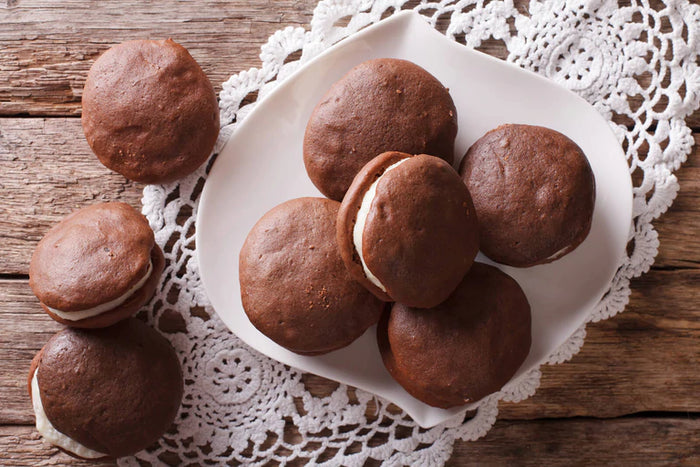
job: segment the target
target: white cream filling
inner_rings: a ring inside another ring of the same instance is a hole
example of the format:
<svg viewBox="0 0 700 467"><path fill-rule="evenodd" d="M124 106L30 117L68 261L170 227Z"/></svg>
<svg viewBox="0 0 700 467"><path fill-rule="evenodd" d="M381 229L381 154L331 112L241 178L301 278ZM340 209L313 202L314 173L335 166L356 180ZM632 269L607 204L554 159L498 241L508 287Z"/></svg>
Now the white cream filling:
<svg viewBox="0 0 700 467"><path fill-rule="evenodd" d="M122 295L108 302L83 310L67 312L52 308L47 305L47 308L53 313L63 319L72 321L76 321L92 317L113 309L122 304L138 290L143 286L150 276L152 272L152 262L149 262L147 270L144 276L133 286Z"/></svg>
<svg viewBox="0 0 700 467"><path fill-rule="evenodd" d="M83 458L92 459L104 457L108 455L89 449L81 444L57 430L48 419L44 411L39 390L37 377L38 369L34 373L31 383L32 391L32 403L35 414L37 431L43 436L45 440L54 445L62 448Z"/></svg>
<svg viewBox="0 0 700 467"><path fill-rule="evenodd" d="M559 259L558 256L565 252L570 246L570 245L561 249L555 253L549 256L546 260L550 260Z"/></svg>
<svg viewBox="0 0 700 467"><path fill-rule="evenodd" d="M356 221L353 230L353 241L354 245L362 264L365 275L372 283L386 293L386 289L376 276L370 271L363 257L363 236L365 224L373 201L376 195L377 186L379 182L387 173L408 160L410 158L404 158L386 168L382 175L375 180L364 195L360 208L357 214Z"/></svg>

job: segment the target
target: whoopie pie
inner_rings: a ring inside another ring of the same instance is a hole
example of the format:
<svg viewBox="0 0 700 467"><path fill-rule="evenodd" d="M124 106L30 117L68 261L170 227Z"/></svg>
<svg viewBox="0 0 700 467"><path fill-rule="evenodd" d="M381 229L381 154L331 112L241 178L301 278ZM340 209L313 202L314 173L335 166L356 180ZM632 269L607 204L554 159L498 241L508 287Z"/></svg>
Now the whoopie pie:
<svg viewBox="0 0 700 467"><path fill-rule="evenodd" d="M351 277L346 270L336 245L335 226L339 203L328 199L307 197L290 200L270 210L258 221L247 236L239 256L239 273L242 302L245 312L253 325L276 343L298 354L315 355L329 352L350 344L378 320L385 305Z"/></svg>
<svg viewBox="0 0 700 467"><path fill-rule="evenodd" d="M170 39L164 40L132 40L112 47L99 57L92 66L88 74L82 96L82 124L87 141L98 158L105 166L132 180L145 183L168 183L190 174L206 160L212 151L219 132L219 110L215 92L207 76L185 48Z"/></svg>
<svg viewBox="0 0 700 467"><path fill-rule="evenodd" d="M517 267L527 267L554 261L569 253L582 243L590 231L596 196L595 179L587 158L578 145L561 133L539 126L507 124L490 131L473 144L461 162L460 173L472 196L479 221L479 233L482 252L496 262Z"/></svg>
<svg viewBox="0 0 700 467"><path fill-rule="evenodd" d="M154 294L164 267L164 256L145 217L129 205L121 202L97 203L81 209L69 215L49 230L38 244L32 256L29 271L29 284L45 312L56 321L73 327L92 328L109 326L136 313Z"/></svg>
<svg viewBox="0 0 700 467"><path fill-rule="evenodd" d="M450 297L439 305L428 310L413 308L397 303L381 319L377 329L378 344L384 364L394 379L413 396L431 406L446 408L468 404L499 390L511 379L529 354L531 342L531 322L530 307L525 295L515 280L495 267L476 262Z"/></svg>
<svg viewBox="0 0 700 467"><path fill-rule="evenodd" d="M386 152L373 159L357 174L340 207L337 226L337 237L340 253L351 276L384 301L396 301L412 307L431 308L446 299L460 282L471 266L479 247L476 216L469 192L457 173L445 160L424 154L414 156L399 152Z"/></svg>
<svg viewBox="0 0 700 467"><path fill-rule="evenodd" d="M363 62L352 69L330 88L314 110L307 124L303 146L304 162L309 176L318 189L327 197L340 201L361 168L378 154L387 151L400 151L412 154L425 153L440 157L452 164L454 153L454 143L457 132L457 111L448 90L431 74L416 64L400 59L381 58Z"/></svg>
<svg viewBox="0 0 700 467"><path fill-rule="evenodd" d="M32 361L28 381L29 391L36 418L36 427L45 440L71 455L86 459L107 459L131 455L153 444L171 425L178 411L183 393L183 378L179 361L175 352L166 339L153 329L137 319L130 318L107 328L89 329L64 328L50 339Z"/></svg>

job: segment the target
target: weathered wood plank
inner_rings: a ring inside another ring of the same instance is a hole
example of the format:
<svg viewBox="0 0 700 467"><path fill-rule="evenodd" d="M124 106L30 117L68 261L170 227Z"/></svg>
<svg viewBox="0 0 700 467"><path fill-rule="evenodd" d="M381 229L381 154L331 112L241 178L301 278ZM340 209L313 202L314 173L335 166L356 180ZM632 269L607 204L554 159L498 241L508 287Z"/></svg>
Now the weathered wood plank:
<svg viewBox="0 0 700 467"><path fill-rule="evenodd" d="M700 270L656 270L635 281L632 302L624 313L610 320L590 325L584 349L571 362L544 369L541 387L533 398L518 404L503 404L500 418L523 419L581 416L612 417L644 411L700 412L700 400L697 396L700 378L696 363L700 360L700 323L697 318L700 301ZM43 314L26 281L21 280L0 280L0 345L4 355L0 362L0 392L3 396L3 403L0 407L0 424L32 424L31 406L26 391L26 374L32 357L60 326ZM336 384L318 377L308 376L307 385L312 392L322 396Z"/></svg>
<svg viewBox="0 0 700 467"><path fill-rule="evenodd" d="M0 163L2 167L0 183L0 240L3 246L0 261L0 274L27 274L30 256L36 243L51 226L72 211L91 203L118 200L126 202L139 209L142 187L105 168L92 153L85 139L78 119L0 119Z"/></svg>
<svg viewBox="0 0 700 467"><path fill-rule="evenodd" d="M232 74L259 64L260 47L275 30L288 26L307 25L317 0L234 1L212 0L193 2L150 1L108 2L91 2L87 15L85 1L62 1L59 8L55 2L40 0L8 1L7 7L0 9L0 80L0 115L77 115L80 111L80 97L87 72L95 58L112 45L131 39L156 38L172 38L187 48L203 68L217 88Z"/></svg>
<svg viewBox="0 0 700 467"><path fill-rule="evenodd" d="M54 333L63 327L51 319L42 311L27 282L23 281L0 281L0 329L0 347L2 354L0 361L0 392L2 399L0 406L0 424L30 424L34 422L31 402L27 392L27 377L31 360L39 349L45 344Z"/></svg>
<svg viewBox="0 0 700 467"><path fill-rule="evenodd" d="M24 466L31 467L71 465L78 466L93 466L98 467L115 465L115 462L93 462L77 460L45 442L32 426L0 426L0 465L15 466L19 467Z"/></svg>
<svg viewBox="0 0 700 467"><path fill-rule="evenodd" d="M500 404L499 419L506 420L574 417L578 416L608 418L649 411L700 412L700 400L697 396L700 378L696 363L700 361L700 325L697 318L700 311L700 270L654 270L633 282L631 302L623 313L609 320L589 325L583 350L570 361L563 364L543 367L541 385L533 397L517 404L505 403ZM304 379L307 389L315 395L327 395L338 385L315 375L306 375Z"/></svg>
<svg viewBox="0 0 700 467"><path fill-rule="evenodd" d="M0 79L0 116L24 115L79 115L80 99L86 74L93 61L111 45L130 39L171 37L187 47L219 91L221 83L234 73L260 65L260 47L273 32L287 26L307 27L317 0L284 0L255 2L211 0L196 2L169 2L164 0L145 2L99 2L91 4L89 16L84 14L85 3L77 0L62 2L59 9L52 0L10 1L5 8L0 8ZM503 42L489 39L478 48L484 52L503 59L507 54ZM691 127L700 127L700 112L696 112L687 119ZM644 88L648 88L650 77L643 75L637 78ZM630 97L633 109L640 105L643 96ZM628 124L630 119L615 117L619 123ZM519 4L526 9L527 0L518 0Z"/></svg>
<svg viewBox="0 0 700 467"><path fill-rule="evenodd" d="M0 184L0 240L3 245L3 253L0 257L0 274L26 274L33 248L49 227L74 210L91 202L121 200L139 208L142 185L130 182L120 175L110 171L100 164L87 145L78 119L0 118L0 162L3 168ZM696 133L694 151L687 162L677 173L681 186L681 191L672 208L656 224L662 240L660 253L656 262L656 267L700 267L700 239L695 235L700 218L700 133Z"/></svg>
<svg viewBox="0 0 700 467"><path fill-rule="evenodd" d="M608 320L588 325L584 348L569 362L559 365L543 367L542 384L533 397L518 404L502 404L500 418L523 419L583 416L614 417L642 411L659 411L700 412L700 400L697 396L697 390L700 386L700 372L696 371L700 358L700 323L698 319L700 311L700 270L661 271L655 270L632 282L633 291L630 303L623 313Z"/></svg>
<svg viewBox="0 0 700 467"><path fill-rule="evenodd" d="M506 419L582 416L609 417L642 411L700 412L696 394L700 381L696 366L700 358L698 315L700 300L700 240L694 235L700 222L700 163L697 144L688 164L678 172L682 191L670 211L656 224L662 242L654 271L633 282L632 301L624 315L590 326L584 350L568 364L545 368L541 388L530 401L501 407L501 420L485 439L476 443L456 443L451 465L672 464L700 465L698 442L699 422L696 415L686 419L652 418L510 421ZM93 60L110 45L133 38L172 37L190 49L217 87L233 73L259 64L259 48L271 33L287 25L307 27L316 0L260 2L212 0L197 2L93 2L87 16L83 0L67 0L58 6L49 0L11 0L0 7L0 116L27 115L78 116L84 78ZM138 207L141 188L100 166L85 143L78 119L0 119L0 241L4 246L0 261L0 274L26 274L30 253L42 234L65 214L92 201L119 199ZM0 400L0 423L34 423L25 387L27 366L35 352L60 326L42 314L25 281L0 281ZM0 465L84 465L41 442L33 428L26 426L0 426ZM325 394L336 384L310 375L306 380L313 393ZM500 41L487 40L479 50L503 58L506 50ZM700 128L700 110L686 120L691 127ZM619 123L628 124L627 118L616 118ZM515 0L521 8L528 0Z"/></svg>
<svg viewBox="0 0 700 467"><path fill-rule="evenodd" d="M529 466L614 465L697 465L700 461L700 446L697 441L697 434L700 429L700 420L693 418L682 419L666 417L658 418L636 417L601 421L593 419L521 421L498 421L492 430L483 438L475 442L456 442L448 466L502 466L520 465ZM73 459L43 442L32 426L0 426L0 464L18 466L75 465L89 465Z"/></svg>
<svg viewBox="0 0 700 467"><path fill-rule="evenodd" d="M700 446L697 435L700 430L700 420L693 418L684 419L662 418L634 418L599 421L594 419L548 420L521 422L499 421L484 438L475 442L455 442L452 457L446 466L554 466L617 465L628 466L651 465L700 465Z"/></svg>

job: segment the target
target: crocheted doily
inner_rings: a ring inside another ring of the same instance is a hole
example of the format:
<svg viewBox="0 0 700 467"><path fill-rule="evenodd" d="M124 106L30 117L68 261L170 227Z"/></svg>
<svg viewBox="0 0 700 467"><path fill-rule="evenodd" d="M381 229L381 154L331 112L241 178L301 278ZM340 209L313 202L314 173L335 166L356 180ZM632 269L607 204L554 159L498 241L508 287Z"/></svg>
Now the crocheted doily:
<svg viewBox="0 0 700 467"><path fill-rule="evenodd" d="M498 400L518 401L531 396L539 385L540 372L536 369L483 401L475 417L423 430L399 410L368 393L341 385L325 397L312 396L306 388L303 374L253 351L228 330L209 306L198 273L193 226L200 194L210 163L191 176L172 185L145 187L142 207L167 258L164 282L147 311L147 318L168 337L180 355L185 379L185 396L174 428L151 450L121 461L124 465L136 465L140 462L207 465L300 461L307 460L318 464L360 466L369 458L395 464L438 465L449 459L455 439L474 440L485 435L496 420ZM622 311L630 296L630 279L648 271L657 252L658 240L652 222L671 205L679 187L674 173L692 149L692 135L684 120L700 104L700 70L697 63L700 46L700 7L684 1L668 1L662 9L652 8L646 0L626 2L585 0L531 1L527 8L516 8L512 1L448 0L411 4L431 24L443 30L448 37L476 48L489 37L504 42L510 62L544 75L574 91L591 103L607 120L625 121L627 125L610 123L624 149L634 178L634 210L628 252L606 294L588 318L589 322L608 318ZM403 8L406 0L328 0L318 3L309 28L287 28L272 35L261 51L262 68L241 72L224 83L220 99L223 130L216 150L254 106L256 97L262 97L298 67L339 40ZM561 363L579 351L585 339L584 325L549 358L548 363Z"/></svg>

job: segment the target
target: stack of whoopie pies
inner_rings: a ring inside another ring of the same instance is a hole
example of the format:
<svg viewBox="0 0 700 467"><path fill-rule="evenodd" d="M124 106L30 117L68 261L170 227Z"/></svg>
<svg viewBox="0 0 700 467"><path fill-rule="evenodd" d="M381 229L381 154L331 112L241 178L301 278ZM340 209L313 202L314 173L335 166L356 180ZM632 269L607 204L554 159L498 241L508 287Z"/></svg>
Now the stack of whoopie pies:
<svg viewBox="0 0 700 467"><path fill-rule="evenodd" d="M38 244L31 259L29 284L47 315L67 327L52 337L33 359L27 385L36 417L37 430L46 440L72 456L88 459L108 459L134 454L155 442L171 426L181 403L184 386L180 362L169 342L154 329L132 317L150 300L159 284L166 260L145 217L126 203L111 202L92 205L74 212L50 229ZM82 122L86 137L95 154L106 166L133 180L150 183L167 183L191 173L209 157L219 131L218 106L214 90L201 68L183 47L170 40L161 41L142 40L123 43L108 50L91 67L84 90Z"/></svg>
<svg viewBox="0 0 700 467"><path fill-rule="evenodd" d="M473 261L479 249L493 261L519 268L552 262L572 251L584 240L590 229L595 199L595 180L586 156L574 142L554 130L536 126L505 124L487 133L468 150L457 171L452 167L457 126L457 110L448 90L426 70L408 61L388 58L369 60L355 67L329 89L311 114L304 137L303 155L308 177L327 198L301 198L288 201L267 212L250 231L239 255L239 273L243 307L253 325L279 345L302 355L318 355L346 346L377 322L377 341L384 364L392 377L414 397L433 406L446 408L474 402L500 389L510 380L527 357L531 343L531 311L527 298L517 282L498 268Z"/></svg>

